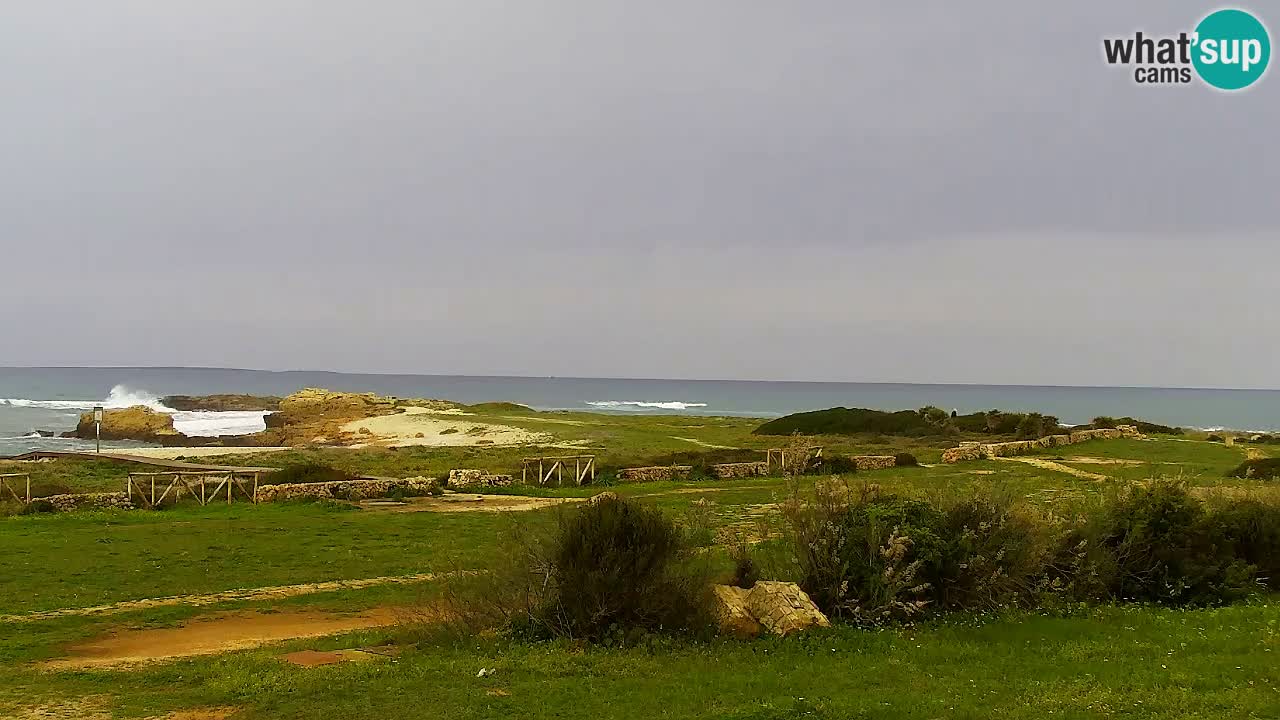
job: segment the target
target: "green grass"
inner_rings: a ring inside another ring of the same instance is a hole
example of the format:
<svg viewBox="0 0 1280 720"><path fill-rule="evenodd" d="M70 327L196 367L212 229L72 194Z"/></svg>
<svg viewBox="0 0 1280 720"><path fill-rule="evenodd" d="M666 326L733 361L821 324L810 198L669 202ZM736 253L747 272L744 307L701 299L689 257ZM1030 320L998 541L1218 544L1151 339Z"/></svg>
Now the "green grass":
<svg viewBox="0 0 1280 720"><path fill-rule="evenodd" d="M1259 604L1200 611L1103 607L1070 618L1013 614L998 618L962 618L919 626L870 631L843 627L795 639L701 643L668 640L631 648L585 649L562 643L528 644L489 640L428 644L393 663L348 664L307 670L281 664L276 655L299 648L329 649L382 642L389 633L376 631L152 666L145 672L99 671L53 674L11 665L0 693L0 713L30 697L67 698L107 695L120 717L141 717L180 707L233 705L244 709L243 718L373 719L431 717L485 718L634 717L701 718L1026 718L1268 718L1280 707L1280 687L1273 660L1280 647L1276 605ZM497 669L491 677L475 677L481 667Z"/></svg>
<svg viewBox="0 0 1280 720"><path fill-rule="evenodd" d="M29 474L32 482L32 496L36 497L73 492L101 492L124 491L129 471L143 471L147 469L136 464L109 460L95 460L72 458L63 458L58 460L37 462L0 461L0 474L19 473ZM22 488L11 481L11 485L21 494Z"/></svg>
<svg viewBox="0 0 1280 720"><path fill-rule="evenodd" d="M161 512L123 511L0 518L0 614L88 606L131 599L214 592L224 590L481 567L498 550L492 541L503 518L491 513L395 513L354 510L319 504L187 507Z"/></svg>
<svg viewBox="0 0 1280 720"><path fill-rule="evenodd" d="M243 720L287 718L714 717L760 720L775 718L1267 718L1280 716L1280 609L1274 596L1220 609L1181 611L1139 606L1079 608L1067 617L1014 613L998 617L953 616L921 625L869 630L841 627L799 638L750 642L658 640L631 648L584 648L562 643L531 644L485 639L428 642L393 663L350 664L306 670L282 664L276 656L290 649L352 647L404 636L395 628L147 666L144 671L47 672L32 663L65 654L66 648L122 627L166 627L219 610L311 608L339 611L414 604L440 590L439 582L321 593L268 602L230 602L208 607L169 606L93 617L68 617L0 626L0 717L22 716L23 708L89 697L118 717L146 717L195 706L239 706ZM556 510L527 513L395 513L328 504L237 505L180 506L161 512L102 512L0 518L0 615L83 607L135 599L331 580L488 567L501 552L500 537L511 522L550 523ZM849 483L873 483L890 492L933 498L966 497L980 492L1011 494L1044 508L1064 510L1152 474L1181 475L1196 485L1252 492L1266 483L1222 476L1244 458L1243 450L1212 443L1162 440L1093 442L1044 452L1042 458L1086 456L1142 460L1143 465L1074 465L1110 478L1100 483L1008 460L877 471L847 476ZM504 411L487 418L507 424L592 420L587 425L566 425L569 438L597 444L602 461L630 463L699 447L679 437L735 447L765 447L750 435L754 420L593 416ZM608 489L659 507L684 523L694 516L692 504L706 499L713 529L746 531L779 525L775 505L789 496L788 481L777 477L730 481L621 484ZM439 475L453 466L509 471L535 449L482 447L465 449L325 449L229 456L207 462L273 466L312 460L375 476ZM122 481L127 465L62 460L26 465L46 477L89 487ZM489 490L567 497L589 497L601 487ZM900 449L862 436L842 439L841 452ZM778 540L757 547L763 556L782 553ZM479 668L498 668L494 677L476 678ZM768 568L772 577L786 578L781 565Z"/></svg>

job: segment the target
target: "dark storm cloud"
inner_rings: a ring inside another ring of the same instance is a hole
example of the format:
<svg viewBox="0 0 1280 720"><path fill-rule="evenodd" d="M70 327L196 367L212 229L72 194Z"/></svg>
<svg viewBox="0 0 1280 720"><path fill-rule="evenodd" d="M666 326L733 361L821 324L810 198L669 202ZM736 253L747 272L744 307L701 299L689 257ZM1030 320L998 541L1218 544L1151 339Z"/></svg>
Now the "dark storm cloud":
<svg viewBox="0 0 1280 720"><path fill-rule="evenodd" d="M0 9L0 86L4 91L0 162L1 322L4 364L190 364L440 372L1120 384L1273 385L1280 335L1259 331L1259 315L1275 296L1262 272L1277 259L1277 79L1235 96L1196 87L1143 88L1100 59L1103 36L1183 31L1210 8L1196 3L910 3L900 7L842 2L760 3L468 2L47 2Z"/></svg>

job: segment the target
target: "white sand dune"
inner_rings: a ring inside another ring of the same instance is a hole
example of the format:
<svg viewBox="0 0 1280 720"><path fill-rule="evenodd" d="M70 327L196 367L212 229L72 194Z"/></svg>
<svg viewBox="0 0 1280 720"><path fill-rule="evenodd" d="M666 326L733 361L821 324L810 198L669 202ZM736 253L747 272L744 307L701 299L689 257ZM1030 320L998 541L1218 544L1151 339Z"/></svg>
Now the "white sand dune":
<svg viewBox="0 0 1280 720"><path fill-rule="evenodd" d="M457 419L423 408L410 407L400 413L353 421L341 426L344 432L369 437L368 445L395 447L420 446L446 447L485 445L506 445L545 444L555 441L551 435L508 426Z"/></svg>

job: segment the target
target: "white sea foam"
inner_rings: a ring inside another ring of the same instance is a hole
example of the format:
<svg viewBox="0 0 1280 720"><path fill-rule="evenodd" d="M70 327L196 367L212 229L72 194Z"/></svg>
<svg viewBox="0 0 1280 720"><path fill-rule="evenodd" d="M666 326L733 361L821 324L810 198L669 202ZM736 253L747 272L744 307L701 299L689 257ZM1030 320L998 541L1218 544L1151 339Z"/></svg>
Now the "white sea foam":
<svg viewBox="0 0 1280 720"><path fill-rule="evenodd" d="M638 409L686 410L692 408L708 407L706 403L671 401L593 401L585 403L591 406L601 408L624 410Z"/></svg>
<svg viewBox="0 0 1280 720"><path fill-rule="evenodd" d="M266 411L174 411L174 429L183 434L192 437L205 437L252 434L266 429L265 416L270 413Z"/></svg>
<svg viewBox="0 0 1280 720"><path fill-rule="evenodd" d="M38 400L18 398L0 399L0 405L55 410L75 410L86 411L100 405L107 409L117 409L138 406L144 406L156 411L172 414L176 431L192 437L206 437L251 434L265 430L265 416L270 412L262 411L178 411L163 404L160 397L148 391L130 388L124 385L115 385L104 400ZM33 439L38 436L25 436Z"/></svg>

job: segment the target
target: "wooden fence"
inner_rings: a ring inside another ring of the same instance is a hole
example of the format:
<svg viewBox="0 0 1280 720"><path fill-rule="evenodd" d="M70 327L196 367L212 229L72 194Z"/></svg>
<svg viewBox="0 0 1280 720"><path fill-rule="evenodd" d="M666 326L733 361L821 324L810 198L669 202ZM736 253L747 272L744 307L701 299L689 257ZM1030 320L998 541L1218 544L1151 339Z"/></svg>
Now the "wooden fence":
<svg viewBox="0 0 1280 720"><path fill-rule="evenodd" d="M164 501L172 491L175 501L185 491L203 506L222 497L228 505L235 499L237 489L244 499L256 504L260 472L215 471L211 472L185 472L175 471L155 473L129 473L125 492L131 501L137 496L145 508L154 508ZM209 484L217 482L210 491Z"/></svg>
<svg viewBox="0 0 1280 720"><path fill-rule="evenodd" d="M579 456L545 457L524 458L522 462L522 484L528 484L528 475L534 464L537 464L538 485L546 485L554 473L559 484L563 484L563 472L568 460L575 463L574 477L577 485L583 485L595 480L595 455L579 455Z"/></svg>
<svg viewBox="0 0 1280 720"><path fill-rule="evenodd" d="M16 473L12 474L0 474L0 501L10 496L16 501L25 505L31 503L31 486L30 475L26 473ZM16 483L20 479L26 481L18 486L24 489L21 494L10 485L11 480Z"/></svg>
<svg viewBox="0 0 1280 720"><path fill-rule="evenodd" d="M783 448L772 448L766 450L766 462L771 472L776 457L779 469L785 471L787 467L787 452L791 452L793 456L792 464L799 462L801 467L807 466L810 461L822 458L823 446L811 446L807 447Z"/></svg>

